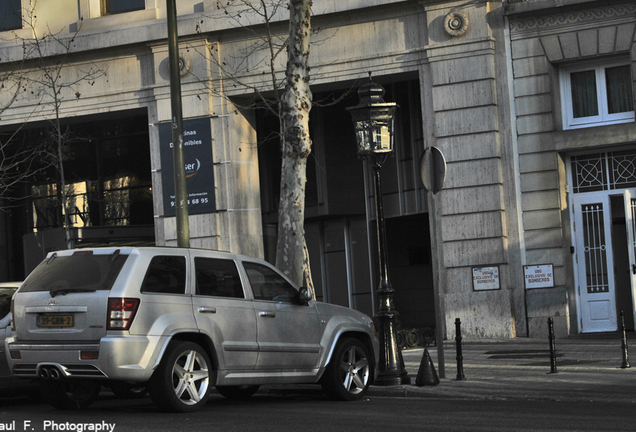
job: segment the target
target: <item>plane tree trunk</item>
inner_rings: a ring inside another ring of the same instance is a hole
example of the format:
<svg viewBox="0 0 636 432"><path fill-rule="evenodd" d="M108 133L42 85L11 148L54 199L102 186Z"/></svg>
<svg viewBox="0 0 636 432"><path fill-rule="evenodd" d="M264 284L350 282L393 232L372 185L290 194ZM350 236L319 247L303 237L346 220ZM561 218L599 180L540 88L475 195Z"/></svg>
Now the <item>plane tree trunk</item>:
<svg viewBox="0 0 636 432"><path fill-rule="evenodd" d="M304 275L308 273L308 261L305 256L304 218L305 204L306 166L312 143L309 132L309 114L312 104L312 96L309 85L309 62L311 23L310 19L312 2L308 0L290 0L290 36L288 46L288 56L285 88L281 100L281 110L282 161L276 265L280 269L297 284L303 284Z"/></svg>

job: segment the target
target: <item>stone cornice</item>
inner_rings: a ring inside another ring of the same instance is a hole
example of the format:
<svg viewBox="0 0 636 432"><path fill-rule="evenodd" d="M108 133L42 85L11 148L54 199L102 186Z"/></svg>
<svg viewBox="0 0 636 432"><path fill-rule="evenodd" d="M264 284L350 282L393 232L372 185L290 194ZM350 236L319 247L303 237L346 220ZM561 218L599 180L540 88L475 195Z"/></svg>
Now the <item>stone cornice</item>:
<svg viewBox="0 0 636 432"><path fill-rule="evenodd" d="M593 22L597 26L600 21L618 21L622 20L630 22L636 21L636 3L631 2L627 3L617 4L583 10L579 10L556 14L530 17L525 17L518 19L510 17L510 27L511 33L534 32L546 30L561 30L565 27L582 26Z"/></svg>

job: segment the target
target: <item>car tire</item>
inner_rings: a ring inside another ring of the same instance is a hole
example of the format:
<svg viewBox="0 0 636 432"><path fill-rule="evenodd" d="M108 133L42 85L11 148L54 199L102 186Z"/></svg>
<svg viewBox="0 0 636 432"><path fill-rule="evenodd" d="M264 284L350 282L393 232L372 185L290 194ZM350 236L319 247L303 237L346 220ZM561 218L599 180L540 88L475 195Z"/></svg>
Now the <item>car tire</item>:
<svg viewBox="0 0 636 432"><path fill-rule="evenodd" d="M324 391L329 398L333 400L341 400L346 401L357 400L363 397L366 393L370 384L372 373L372 369L369 352L368 348L359 339L347 338L338 343L331 359L321 379L321 384Z"/></svg>
<svg viewBox="0 0 636 432"><path fill-rule="evenodd" d="M40 382L40 393L42 397L47 403L55 408L62 410L77 410L84 409L91 405L97 398L101 390L101 384L93 381L81 380L64 380L48 380Z"/></svg>
<svg viewBox="0 0 636 432"><path fill-rule="evenodd" d="M216 386L216 390L223 396L229 399L238 400L248 399L255 394L258 390L260 386L258 385L239 385L237 386Z"/></svg>
<svg viewBox="0 0 636 432"><path fill-rule="evenodd" d="M205 404L209 395L210 385L210 360L205 351L198 345L191 342L178 341L170 344L163 357L162 361L149 382L149 392L154 403L162 410L181 413L197 411Z"/></svg>
<svg viewBox="0 0 636 432"><path fill-rule="evenodd" d="M111 391L117 398L124 399L137 399L141 398L145 396L147 392L146 383L139 383L113 382L109 387Z"/></svg>

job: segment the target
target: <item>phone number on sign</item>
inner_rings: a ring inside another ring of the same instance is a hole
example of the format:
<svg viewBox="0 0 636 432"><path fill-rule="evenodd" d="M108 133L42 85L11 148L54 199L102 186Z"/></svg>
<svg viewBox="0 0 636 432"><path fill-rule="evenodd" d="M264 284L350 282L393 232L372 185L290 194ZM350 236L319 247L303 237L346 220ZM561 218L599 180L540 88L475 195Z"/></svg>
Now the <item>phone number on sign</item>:
<svg viewBox="0 0 636 432"><path fill-rule="evenodd" d="M196 199L188 200L188 205L206 204L210 201L209 200L208 198L194 198ZM171 207L175 207L175 202L173 201L171 201Z"/></svg>

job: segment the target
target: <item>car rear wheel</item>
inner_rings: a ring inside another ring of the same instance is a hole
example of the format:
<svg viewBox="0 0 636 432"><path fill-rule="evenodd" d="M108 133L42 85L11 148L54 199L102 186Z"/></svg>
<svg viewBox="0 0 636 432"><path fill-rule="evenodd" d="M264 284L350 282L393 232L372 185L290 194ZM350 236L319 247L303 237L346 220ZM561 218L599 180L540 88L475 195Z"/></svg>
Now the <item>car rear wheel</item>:
<svg viewBox="0 0 636 432"><path fill-rule="evenodd" d="M193 412L201 408L205 403L209 394L210 374L208 354L198 345L191 342L172 342L168 348L159 366L153 375L149 387L150 394L154 403L163 410L174 412Z"/></svg>
<svg viewBox="0 0 636 432"><path fill-rule="evenodd" d="M248 399L258 391L259 387L258 385L241 385L237 386L216 386L217 391L226 398L238 400L243 399Z"/></svg>
<svg viewBox="0 0 636 432"><path fill-rule="evenodd" d="M101 384L93 381L60 379L62 380L48 380L40 382L40 392L44 400L50 405L58 409L65 410L78 410L86 408L92 404L98 398L101 388Z"/></svg>
<svg viewBox="0 0 636 432"><path fill-rule="evenodd" d="M362 398L367 391L370 384L371 371L370 358L367 347L359 340L353 338L349 338L342 341L338 344L329 364L328 364L321 380L321 384L324 391L330 399L337 400L356 400Z"/></svg>

